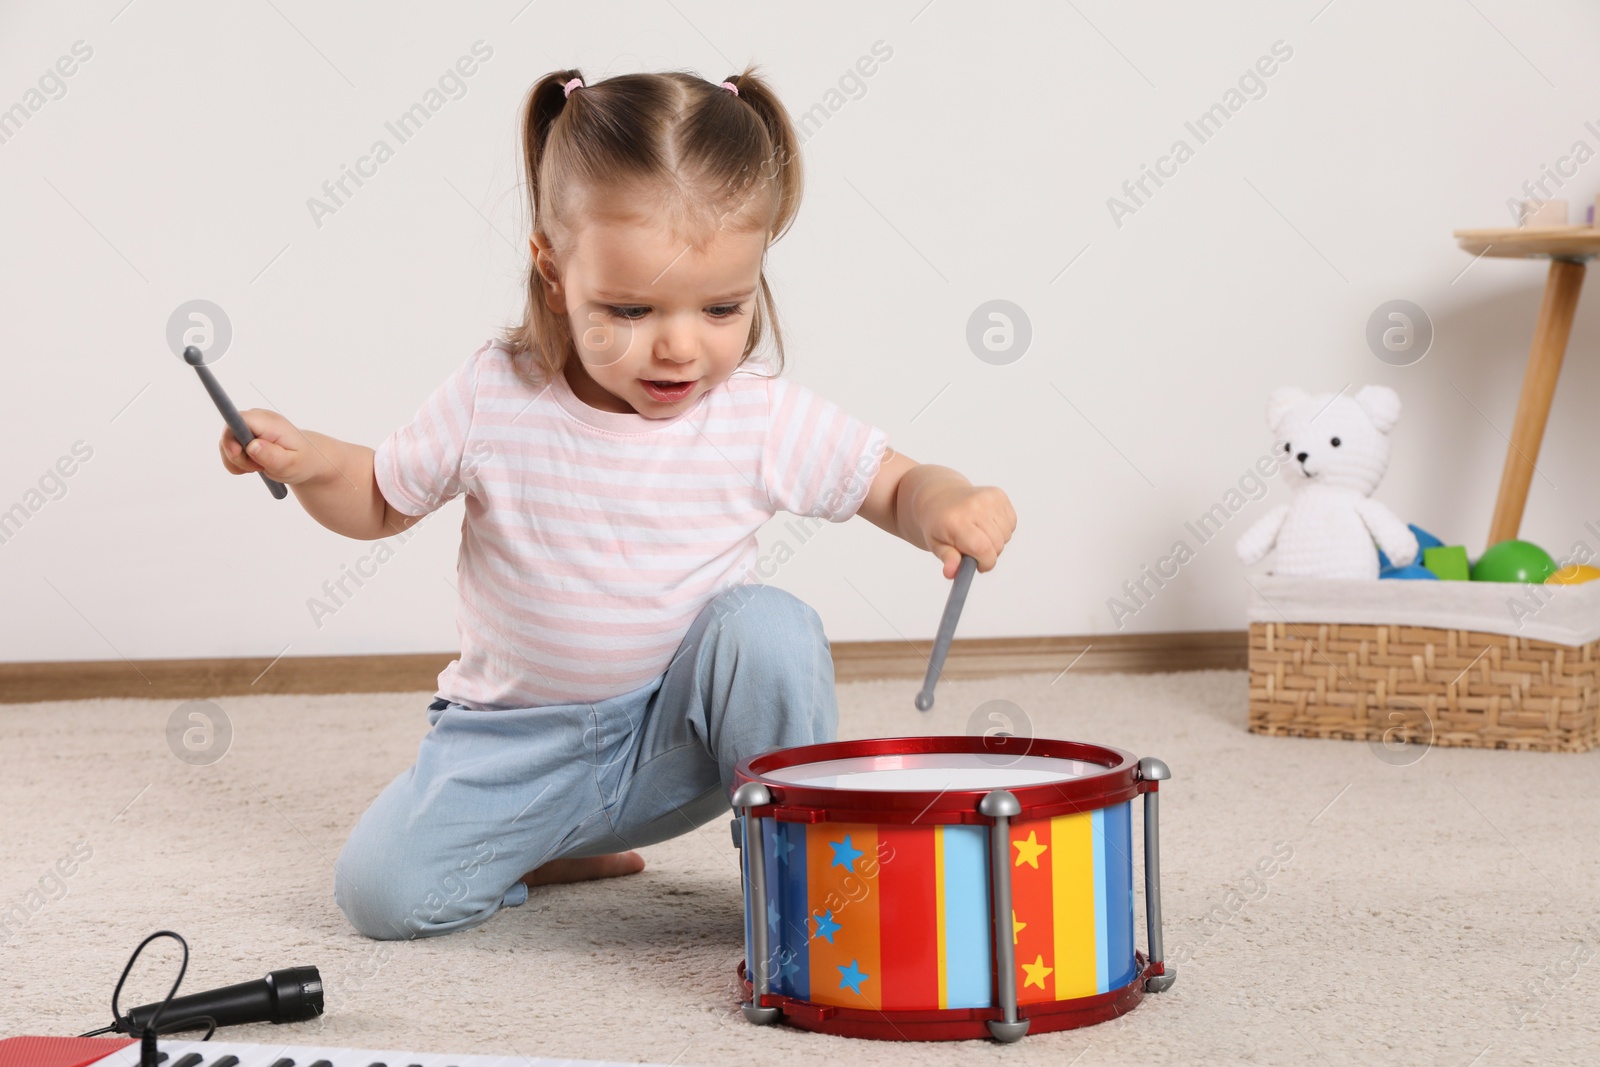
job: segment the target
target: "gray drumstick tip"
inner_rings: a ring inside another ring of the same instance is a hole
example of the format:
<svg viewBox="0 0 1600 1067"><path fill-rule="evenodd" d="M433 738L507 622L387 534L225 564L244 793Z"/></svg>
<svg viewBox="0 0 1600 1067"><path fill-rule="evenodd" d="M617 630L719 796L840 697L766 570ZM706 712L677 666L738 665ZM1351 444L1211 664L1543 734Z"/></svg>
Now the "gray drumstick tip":
<svg viewBox="0 0 1600 1067"><path fill-rule="evenodd" d="M928 711L934 704L933 689L942 669L977 563L975 557L963 555L957 570L936 637L928 669L922 689L915 698L915 706L922 711Z"/></svg>
<svg viewBox="0 0 1600 1067"><path fill-rule="evenodd" d="M244 450L254 438L254 434L242 418L226 393L204 362L204 353L194 345L184 347L183 355L184 361L193 367L222 416ZM287 497L287 486L271 478L263 471L257 472L276 500Z"/></svg>

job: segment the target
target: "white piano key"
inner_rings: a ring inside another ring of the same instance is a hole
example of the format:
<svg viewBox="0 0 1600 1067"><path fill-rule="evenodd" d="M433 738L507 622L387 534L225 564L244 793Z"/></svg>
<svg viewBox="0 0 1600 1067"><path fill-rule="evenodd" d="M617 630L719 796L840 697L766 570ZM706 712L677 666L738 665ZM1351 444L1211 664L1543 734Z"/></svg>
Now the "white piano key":
<svg viewBox="0 0 1600 1067"><path fill-rule="evenodd" d="M320 1060L326 1060L333 1067L368 1067L377 1062L389 1067L551 1067L664 1067L650 1064L518 1056L411 1052L400 1050L264 1044L215 1041L179 1041L162 1039L158 1044L159 1051L168 1054L161 1067L170 1067L192 1051L204 1057L196 1067L209 1067L222 1057L230 1054L239 1057L238 1067L271 1067L283 1058L292 1058L295 1067L311 1067ZM95 1062L91 1067L140 1067L140 1045L136 1042Z"/></svg>

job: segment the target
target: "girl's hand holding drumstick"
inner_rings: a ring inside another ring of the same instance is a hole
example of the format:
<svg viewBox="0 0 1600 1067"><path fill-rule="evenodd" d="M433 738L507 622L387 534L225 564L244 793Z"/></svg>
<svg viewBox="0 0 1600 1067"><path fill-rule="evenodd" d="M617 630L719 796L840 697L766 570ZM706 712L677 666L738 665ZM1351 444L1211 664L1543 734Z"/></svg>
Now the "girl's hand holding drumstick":
<svg viewBox="0 0 1600 1067"><path fill-rule="evenodd" d="M920 487L912 506L927 548L944 562L944 578L954 578L963 556L972 557L980 574L991 570L1016 527L1015 511L1003 490L993 486L972 486L952 470L950 476Z"/></svg>
<svg viewBox="0 0 1600 1067"><path fill-rule="evenodd" d="M934 644L924 684L915 700L916 707L925 711L932 707L934 686L940 675L974 571L990 571L1016 526L1016 515L1004 491L992 486L973 487L959 473L936 467L923 476L926 480L913 485L908 502L920 528L925 546L945 563L945 577L954 579Z"/></svg>
<svg viewBox="0 0 1600 1067"><path fill-rule="evenodd" d="M325 474L328 468L326 461L312 446L305 434L277 412L263 409L247 409L238 413L252 432L252 439L243 448L231 427L223 429L219 445L224 465L233 474L261 473L265 477L287 486L302 484Z"/></svg>

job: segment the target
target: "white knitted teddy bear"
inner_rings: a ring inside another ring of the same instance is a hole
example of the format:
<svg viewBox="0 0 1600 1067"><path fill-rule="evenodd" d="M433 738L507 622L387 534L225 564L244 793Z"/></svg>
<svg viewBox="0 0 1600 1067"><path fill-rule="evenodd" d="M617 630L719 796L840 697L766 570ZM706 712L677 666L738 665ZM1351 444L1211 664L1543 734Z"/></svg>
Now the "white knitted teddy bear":
<svg viewBox="0 0 1600 1067"><path fill-rule="evenodd" d="M1248 566L1274 552L1270 572L1279 575L1375 580L1380 575L1377 548L1381 548L1396 567L1415 561L1420 547L1413 532L1384 505L1370 498L1385 472L1390 452L1388 433L1396 425L1401 405L1395 390L1370 384L1349 398L1341 393L1312 396L1295 387L1274 390L1267 404L1267 421L1281 446L1278 457L1293 494L1292 502L1274 507L1236 542L1239 557Z"/></svg>

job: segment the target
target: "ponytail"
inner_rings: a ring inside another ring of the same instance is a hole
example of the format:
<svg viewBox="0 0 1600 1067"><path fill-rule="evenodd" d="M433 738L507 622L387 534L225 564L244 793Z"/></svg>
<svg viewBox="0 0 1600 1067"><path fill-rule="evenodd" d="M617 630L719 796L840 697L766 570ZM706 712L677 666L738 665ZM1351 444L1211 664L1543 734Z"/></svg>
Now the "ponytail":
<svg viewBox="0 0 1600 1067"><path fill-rule="evenodd" d="M786 233L796 217L802 193L803 174L797 133L783 104L752 66L725 79L736 91L685 72L626 74L588 85L576 69L548 72L529 90L522 113L522 149L532 227L557 254L558 263L576 229L568 215L576 193L594 188L625 194L658 193L661 204L687 229L701 233L727 227L739 232L764 228L768 246ZM548 292L555 279L544 274L535 255L529 267L524 321L504 331L507 346L536 365L529 382L559 375L576 350L567 315L549 307ZM741 363L754 352L770 328L780 373L785 354L775 304L763 270L749 335Z"/></svg>

